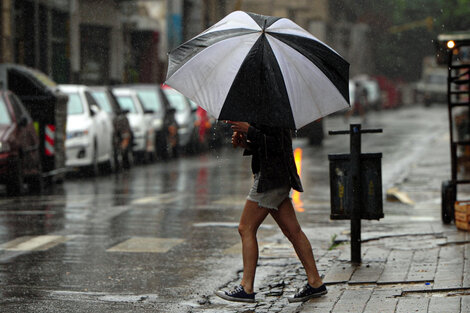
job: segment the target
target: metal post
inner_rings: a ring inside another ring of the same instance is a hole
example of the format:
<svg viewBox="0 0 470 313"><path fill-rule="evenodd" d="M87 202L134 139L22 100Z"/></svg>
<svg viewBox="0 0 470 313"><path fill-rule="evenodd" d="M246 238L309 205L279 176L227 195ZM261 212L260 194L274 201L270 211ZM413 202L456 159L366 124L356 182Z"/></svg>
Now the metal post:
<svg viewBox="0 0 470 313"><path fill-rule="evenodd" d="M34 3L34 56L34 67L38 69L40 69L40 51L41 53L40 44L40 29L39 4L39 0L35 0ZM45 21L40 21L43 22Z"/></svg>
<svg viewBox="0 0 470 313"><path fill-rule="evenodd" d="M361 124L350 124L350 156L351 168L350 166L352 181L352 195L351 218L351 262L357 264L361 264L361 194L360 171L361 141Z"/></svg>

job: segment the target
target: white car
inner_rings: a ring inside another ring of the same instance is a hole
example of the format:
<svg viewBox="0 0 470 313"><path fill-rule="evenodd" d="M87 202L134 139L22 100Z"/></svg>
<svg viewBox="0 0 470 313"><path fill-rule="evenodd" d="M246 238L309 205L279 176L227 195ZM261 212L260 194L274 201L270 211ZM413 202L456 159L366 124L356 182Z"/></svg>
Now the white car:
<svg viewBox="0 0 470 313"><path fill-rule="evenodd" d="M88 87L81 85L59 85L59 89L63 92L68 95L66 137L65 143L66 151L66 166L69 167L89 168L92 175L97 175L99 172L99 163L107 163L110 168L114 168L114 163L112 139L113 126L110 116L98 106Z"/></svg>
<svg viewBox="0 0 470 313"><path fill-rule="evenodd" d="M145 161L152 160L155 156L155 131L153 125L153 117L154 111L146 110L145 109L136 91L129 88L114 88L113 92L122 110L127 111L127 116L134 135L133 144L134 144L133 149L135 155Z"/></svg>
<svg viewBox="0 0 470 313"><path fill-rule="evenodd" d="M196 121L196 113L197 105L194 109L192 106L190 100L178 91L166 85L162 88L172 107L176 110L175 115L176 122L178 123L178 130L179 144L181 148L186 149L190 148L193 142L197 136Z"/></svg>

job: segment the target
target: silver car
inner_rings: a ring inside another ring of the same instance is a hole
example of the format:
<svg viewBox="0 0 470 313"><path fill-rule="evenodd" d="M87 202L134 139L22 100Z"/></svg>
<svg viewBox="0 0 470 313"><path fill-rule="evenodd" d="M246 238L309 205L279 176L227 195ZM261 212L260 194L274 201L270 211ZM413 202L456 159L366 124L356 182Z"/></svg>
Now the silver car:
<svg viewBox="0 0 470 313"><path fill-rule="evenodd" d="M197 129L196 124L197 118L195 113L196 109L192 107L190 101L182 94L176 90L166 85L162 88L171 105L176 111L175 116L179 128L178 129L179 144L181 148L187 151L191 149L197 139Z"/></svg>
<svg viewBox="0 0 470 313"><path fill-rule="evenodd" d="M145 109L135 90L128 88L114 88L113 92L121 109L127 112L127 116L134 136L133 141L133 151L136 157L141 159L142 161L147 162L153 160L155 155L155 132L152 117L153 111Z"/></svg>

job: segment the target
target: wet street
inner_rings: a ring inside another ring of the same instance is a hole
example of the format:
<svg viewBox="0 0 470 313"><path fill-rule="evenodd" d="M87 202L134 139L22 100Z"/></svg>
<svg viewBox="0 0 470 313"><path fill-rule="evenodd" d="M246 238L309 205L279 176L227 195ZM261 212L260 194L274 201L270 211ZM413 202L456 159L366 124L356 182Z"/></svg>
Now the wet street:
<svg viewBox="0 0 470 313"><path fill-rule="evenodd" d="M193 156L184 156L176 160L136 166L129 171L95 178L71 176L41 196L8 197L0 189L0 312L182 312L181 307L190 307L234 277L241 268L237 223L252 180L249 157L242 157L242 150L234 150L228 143L220 149ZM386 190L401 181L417 160L423 157L421 151L435 140L447 140L447 108L442 104L427 108L417 106L388 111L370 112L362 128L383 128L383 134L363 134L362 152L383 152L382 171L384 196ZM326 136L322 147L309 146L306 139L301 138L293 140L301 166L301 175L305 193L292 195L300 223L319 229L333 225L347 227L348 221L329 221L330 205L328 153L349 153L349 136ZM325 131L350 129L347 121L338 115L324 119ZM260 240L280 233L270 216L263 225L259 234ZM450 175L450 159L448 151L438 151L442 158L442 165L428 170ZM440 212L434 206L412 213L429 219L440 219ZM384 205L385 215L402 215L411 214L399 207ZM440 189L440 182L423 180L430 188ZM360 122L359 118L352 118L350 122Z"/></svg>

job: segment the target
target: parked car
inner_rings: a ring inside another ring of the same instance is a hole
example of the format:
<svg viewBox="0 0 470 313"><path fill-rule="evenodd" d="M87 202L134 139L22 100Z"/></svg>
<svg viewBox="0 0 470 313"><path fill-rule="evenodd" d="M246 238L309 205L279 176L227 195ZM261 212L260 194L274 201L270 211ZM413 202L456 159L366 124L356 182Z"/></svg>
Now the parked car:
<svg viewBox="0 0 470 313"><path fill-rule="evenodd" d="M11 195L22 195L24 183L27 181L30 191L41 191L42 187L42 171L41 160L39 150L39 139L30 116L19 99L11 91L0 91L0 183L6 184L7 193Z"/></svg>
<svg viewBox="0 0 470 313"><path fill-rule="evenodd" d="M196 112L196 108L192 106L189 99L182 94L176 90L166 85L165 84L162 88L171 105L176 111L175 117L178 124L178 129L179 147L184 150L189 152L194 151L195 140L197 140L198 134L197 126L196 125L197 121Z"/></svg>
<svg viewBox="0 0 470 313"><path fill-rule="evenodd" d="M65 143L66 149L66 166L72 168L89 169L91 175L95 176L99 174L99 164L105 164L111 169L115 168L113 145L113 129L112 122L108 114L103 110L101 110L95 98L91 95L91 91L88 87L81 85L59 85L59 89L69 97L67 105L67 120L66 131L67 135Z"/></svg>
<svg viewBox="0 0 470 313"><path fill-rule="evenodd" d="M155 131L155 146L157 157L163 159L167 159L173 156L176 156L176 150L179 144L178 133L178 125L175 116L175 109L170 104L167 98L159 85L149 84L135 84L127 86L136 91L139 98L142 103L145 110L153 111L152 118L152 124Z"/></svg>
<svg viewBox="0 0 470 313"><path fill-rule="evenodd" d="M367 75L361 75L354 78L354 82L359 83L360 86L366 90L367 98L367 106L366 110L370 109L377 110L382 110L382 96L379 84L377 80Z"/></svg>
<svg viewBox="0 0 470 313"><path fill-rule="evenodd" d="M110 117L112 121L113 132L112 139L115 163L116 165L116 169L125 168L131 168L133 161L133 135L126 111L122 110L110 88L102 86L103 87L91 87L91 93L102 110L106 112Z"/></svg>
<svg viewBox="0 0 470 313"><path fill-rule="evenodd" d="M424 71L422 79L417 83L416 90L417 91L418 101L422 102L425 106L429 106L433 103L447 103L447 68L439 67L434 67L436 68L431 68L426 71Z"/></svg>
<svg viewBox="0 0 470 313"><path fill-rule="evenodd" d="M155 132L153 127L152 116L154 112L151 110L146 110L139 98L136 91L129 88L114 88L113 93L115 96L121 109L128 112L127 114L133 134L133 148L134 156L144 162L149 162L154 158L155 152Z"/></svg>

